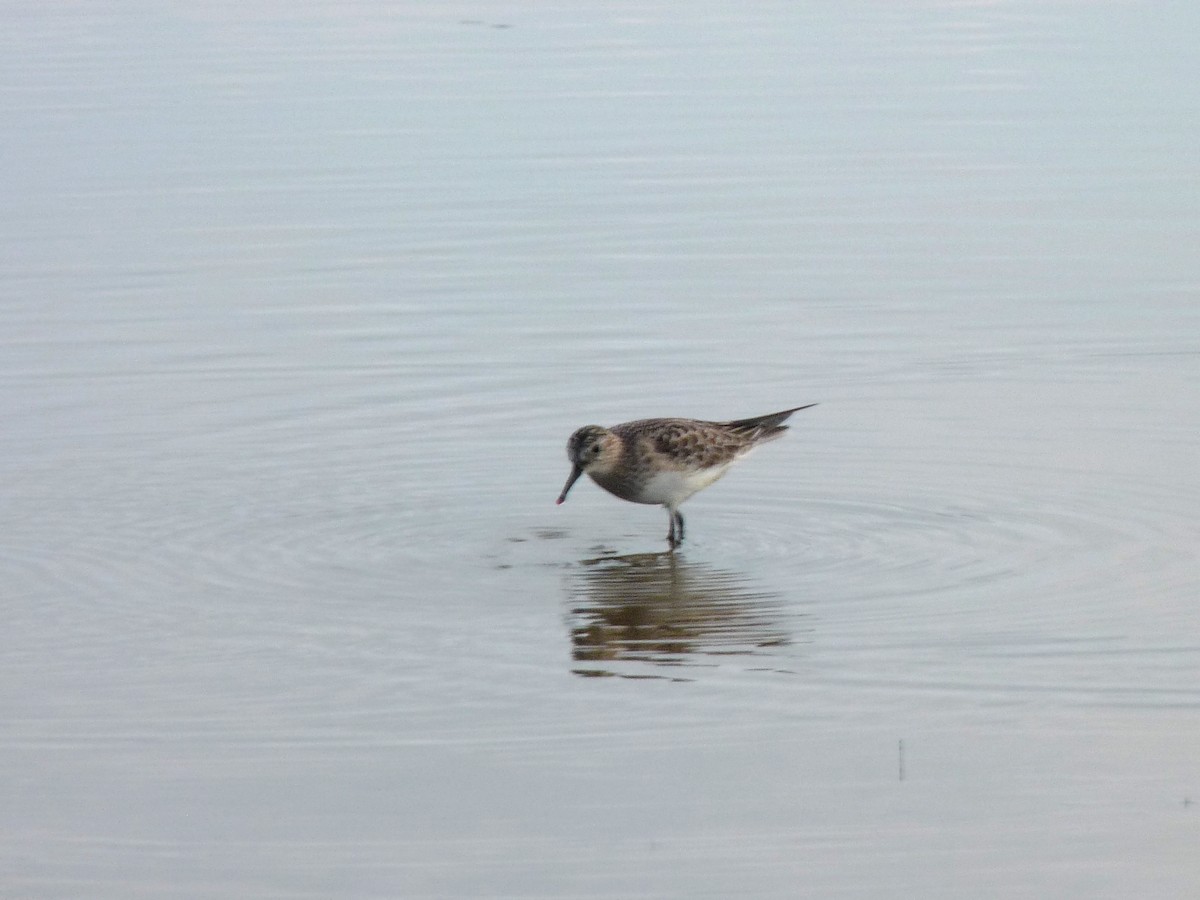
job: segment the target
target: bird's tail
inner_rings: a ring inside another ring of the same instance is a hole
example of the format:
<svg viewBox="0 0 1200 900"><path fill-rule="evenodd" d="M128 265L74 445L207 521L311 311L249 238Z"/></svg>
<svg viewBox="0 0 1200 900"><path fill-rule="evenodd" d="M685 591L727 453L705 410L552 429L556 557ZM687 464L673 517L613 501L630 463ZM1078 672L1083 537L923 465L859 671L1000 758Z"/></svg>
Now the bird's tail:
<svg viewBox="0 0 1200 900"><path fill-rule="evenodd" d="M789 427L783 424L794 412L813 407L817 403L813 403L761 416L719 423L726 427L750 437L756 441L770 440L781 435Z"/></svg>

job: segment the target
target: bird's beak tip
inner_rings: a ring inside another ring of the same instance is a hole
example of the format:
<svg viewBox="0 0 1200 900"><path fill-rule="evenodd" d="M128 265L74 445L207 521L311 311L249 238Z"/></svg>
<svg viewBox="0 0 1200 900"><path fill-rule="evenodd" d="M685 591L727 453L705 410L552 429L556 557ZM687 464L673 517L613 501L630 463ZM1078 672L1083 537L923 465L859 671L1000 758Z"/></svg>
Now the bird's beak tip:
<svg viewBox="0 0 1200 900"><path fill-rule="evenodd" d="M565 484L562 491L556 501L556 505L560 505L565 502L568 493L575 482L582 474L582 469L576 465L572 471Z"/></svg>

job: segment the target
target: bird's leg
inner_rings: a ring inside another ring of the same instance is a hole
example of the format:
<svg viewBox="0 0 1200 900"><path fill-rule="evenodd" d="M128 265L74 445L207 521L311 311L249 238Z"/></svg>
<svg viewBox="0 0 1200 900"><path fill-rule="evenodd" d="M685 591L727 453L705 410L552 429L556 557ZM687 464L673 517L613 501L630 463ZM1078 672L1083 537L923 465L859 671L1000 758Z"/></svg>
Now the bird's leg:
<svg viewBox="0 0 1200 900"><path fill-rule="evenodd" d="M684 528L682 515L678 511L669 509L670 526L667 538L669 544L672 549L680 545L683 540Z"/></svg>

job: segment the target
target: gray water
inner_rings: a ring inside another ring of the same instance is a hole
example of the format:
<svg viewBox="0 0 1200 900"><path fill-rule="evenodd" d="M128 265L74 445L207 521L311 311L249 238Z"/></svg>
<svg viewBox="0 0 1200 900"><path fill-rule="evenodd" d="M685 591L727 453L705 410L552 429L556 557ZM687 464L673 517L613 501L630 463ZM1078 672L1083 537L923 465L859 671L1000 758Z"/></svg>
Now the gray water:
<svg viewBox="0 0 1200 900"><path fill-rule="evenodd" d="M1193 897L1200 894L1200 453L1200 92L1196 92L1196 8L1100 2L765 4L244 3L8 5L0 35L3 206L0 212L0 785L0 893L5 897L872 897ZM620 502L585 481L557 508L571 430L657 414L732 419L811 402L788 433L687 504L688 543L667 555L663 510Z"/></svg>

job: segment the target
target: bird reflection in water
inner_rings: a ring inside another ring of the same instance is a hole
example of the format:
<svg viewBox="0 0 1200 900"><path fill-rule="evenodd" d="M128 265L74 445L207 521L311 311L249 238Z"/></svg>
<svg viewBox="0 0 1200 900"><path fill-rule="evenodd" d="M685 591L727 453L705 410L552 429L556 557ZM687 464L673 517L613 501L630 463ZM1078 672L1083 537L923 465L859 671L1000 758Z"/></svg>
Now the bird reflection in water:
<svg viewBox="0 0 1200 900"><path fill-rule="evenodd" d="M766 654L770 648L790 644L790 637L780 624L785 614L778 594L750 589L744 576L700 564L688 564L677 554L666 552L604 557L583 561L583 569L575 574L571 590L570 627L573 657L577 663L600 664L572 670L582 676L665 677L660 675L637 674L615 663L630 661L666 666L715 665L719 656Z"/></svg>

